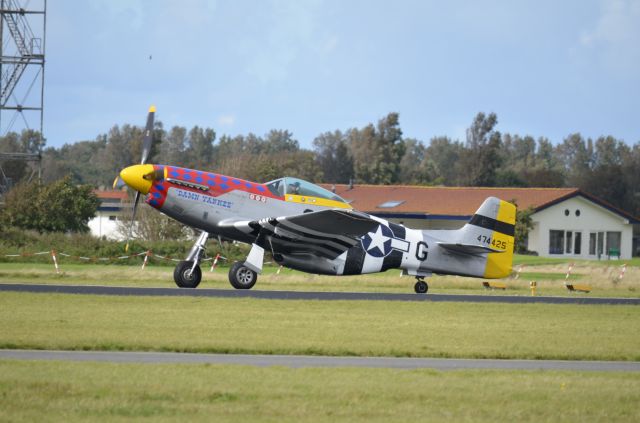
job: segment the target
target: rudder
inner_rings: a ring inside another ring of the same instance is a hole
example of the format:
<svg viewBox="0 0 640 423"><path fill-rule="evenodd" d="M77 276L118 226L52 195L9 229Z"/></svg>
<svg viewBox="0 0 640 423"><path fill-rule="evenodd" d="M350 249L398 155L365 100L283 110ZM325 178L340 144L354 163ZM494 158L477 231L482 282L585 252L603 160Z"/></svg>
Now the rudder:
<svg viewBox="0 0 640 423"><path fill-rule="evenodd" d="M490 279L506 277L511 274L513 258L516 212L516 206L510 203L494 197L488 197L463 229L465 243L482 245L500 252L488 252L483 277Z"/></svg>

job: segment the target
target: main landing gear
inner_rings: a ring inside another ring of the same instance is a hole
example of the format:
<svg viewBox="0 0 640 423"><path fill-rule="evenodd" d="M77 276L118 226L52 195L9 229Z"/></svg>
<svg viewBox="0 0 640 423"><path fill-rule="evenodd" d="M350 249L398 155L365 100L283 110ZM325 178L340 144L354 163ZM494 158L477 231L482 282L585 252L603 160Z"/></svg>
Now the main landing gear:
<svg viewBox="0 0 640 423"><path fill-rule="evenodd" d="M229 271L229 280L232 286L237 289L250 289L254 286L257 281L257 273L249 268L245 266L245 262L235 262L231 267Z"/></svg>
<svg viewBox="0 0 640 423"><path fill-rule="evenodd" d="M419 294L426 294L428 291L428 284L424 281L424 277L417 276L416 278L417 282L415 283L414 288L415 292Z"/></svg>
<svg viewBox="0 0 640 423"><path fill-rule="evenodd" d="M177 286L181 288L195 288L200 284L202 277L202 272L199 265L205 250L205 245L209 236L207 232L203 231L198 238L186 259L178 263L174 270L174 280ZM246 261L233 263L229 272L229 280L232 286L237 289L251 289L257 281L258 272L262 269L264 250L254 243Z"/></svg>
<svg viewBox="0 0 640 423"><path fill-rule="evenodd" d="M237 262L232 265L229 272L229 280L232 286L237 289L251 289L257 281L258 274L262 272L264 253L264 249L258 245L256 239L256 243L253 243L250 251L245 261L243 262Z"/></svg>

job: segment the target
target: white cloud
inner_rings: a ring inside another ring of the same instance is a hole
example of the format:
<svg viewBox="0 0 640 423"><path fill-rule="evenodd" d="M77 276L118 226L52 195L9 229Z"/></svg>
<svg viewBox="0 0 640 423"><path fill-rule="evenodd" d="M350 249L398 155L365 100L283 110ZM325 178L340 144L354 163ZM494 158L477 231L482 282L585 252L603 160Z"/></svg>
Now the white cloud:
<svg viewBox="0 0 640 423"><path fill-rule="evenodd" d="M603 64L607 68L623 75L633 75L640 71L640 0L603 0L600 15L594 28L581 34L580 42L583 47L594 54Z"/></svg>
<svg viewBox="0 0 640 423"><path fill-rule="evenodd" d="M229 114L225 115L221 115L217 117L216 121L219 126L223 126L228 127L234 126L236 119L235 115Z"/></svg>

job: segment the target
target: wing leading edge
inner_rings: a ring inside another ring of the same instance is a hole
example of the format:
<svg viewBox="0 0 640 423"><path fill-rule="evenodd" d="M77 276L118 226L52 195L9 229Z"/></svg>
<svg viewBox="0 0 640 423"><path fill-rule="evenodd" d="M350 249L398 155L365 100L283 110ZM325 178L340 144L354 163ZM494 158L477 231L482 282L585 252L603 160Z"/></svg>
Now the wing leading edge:
<svg viewBox="0 0 640 423"><path fill-rule="evenodd" d="M290 216L261 219L257 221L238 221L228 224L246 233L251 233L260 238L265 237L273 253L290 254L300 254L309 253L330 259L334 259L359 242L359 238L375 229L379 223L365 214L350 210L331 209Z"/></svg>

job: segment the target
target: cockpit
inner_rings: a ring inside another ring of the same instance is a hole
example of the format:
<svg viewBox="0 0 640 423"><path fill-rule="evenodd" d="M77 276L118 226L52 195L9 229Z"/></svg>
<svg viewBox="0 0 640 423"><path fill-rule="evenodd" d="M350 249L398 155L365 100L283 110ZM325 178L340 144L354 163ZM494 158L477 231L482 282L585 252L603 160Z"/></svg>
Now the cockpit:
<svg viewBox="0 0 640 423"><path fill-rule="evenodd" d="M275 195L282 196L287 194L321 198L346 203L347 203L344 199L332 192L309 182L297 178L289 177L285 177L266 183L267 188Z"/></svg>

